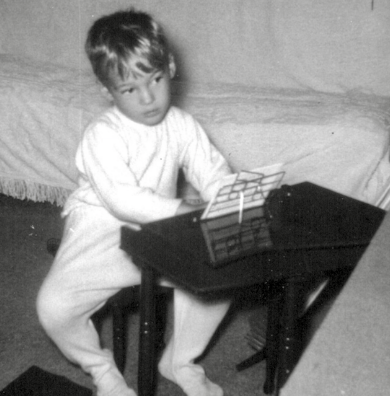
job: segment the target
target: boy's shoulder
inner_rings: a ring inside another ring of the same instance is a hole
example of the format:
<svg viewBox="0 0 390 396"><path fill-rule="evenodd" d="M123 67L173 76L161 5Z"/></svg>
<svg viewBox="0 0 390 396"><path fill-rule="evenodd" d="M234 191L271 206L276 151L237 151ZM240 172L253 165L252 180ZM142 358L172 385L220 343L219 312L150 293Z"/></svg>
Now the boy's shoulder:
<svg viewBox="0 0 390 396"><path fill-rule="evenodd" d="M121 124L125 121L126 117L122 115L121 114L114 106L110 106L110 107L106 109L102 112L98 114L92 119L88 125L88 127L89 127L101 124L113 124L111 125Z"/></svg>
<svg viewBox="0 0 390 396"><path fill-rule="evenodd" d="M89 127L101 124L106 124L119 127L127 126L131 124L135 127L138 125L142 125L133 121L129 118L120 112L115 106L111 106L93 118L88 125ZM165 118L165 120L169 122L172 119L187 121L192 122L195 120L193 116L185 110L182 109L176 106L172 105L169 110Z"/></svg>
<svg viewBox="0 0 390 396"><path fill-rule="evenodd" d="M132 121L127 117L120 112L116 107L113 106L108 108L104 111L93 118L88 124L85 130L84 136L91 133L100 131L101 132L105 131L116 132L120 132L124 130L131 130L136 128L137 124Z"/></svg>
<svg viewBox="0 0 390 396"><path fill-rule="evenodd" d="M120 135L125 134L128 136L132 132L136 134L142 132L145 127L142 124L136 123L120 112L117 108L113 106L93 118L87 126L84 133L84 137L97 134L116 133ZM175 106L171 106L166 116L161 125L161 127L171 129L171 128L175 129L180 128L182 132L187 130L189 131L197 127L198 123L192 115L185 110ZM160 128L160 125L155 127Z"/></svg>
<svg viewBox="0 0 390 396"><path fill-rule="evenodd" d="M176 120L180 120L184 122L189 122L193 123L196 122L194 116L185 110L176 106L172 105L168 113L166 118L169 120L170 118Z"/></svg>

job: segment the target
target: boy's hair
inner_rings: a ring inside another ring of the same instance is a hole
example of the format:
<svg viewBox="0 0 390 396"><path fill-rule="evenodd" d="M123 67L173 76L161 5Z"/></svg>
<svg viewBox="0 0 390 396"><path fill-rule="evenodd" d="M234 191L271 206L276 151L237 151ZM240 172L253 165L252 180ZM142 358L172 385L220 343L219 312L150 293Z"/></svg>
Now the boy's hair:
<svg viewBox="0 0 390 396"><path fill-rule="evenodd" d="M128 69L128 60L133 56L137 56L143 58L147 62L140 62L135 65L143 72L150 72L153 70L163 70L168 66L170 58L170 51L161 26L147 13L136 11L132 8L124 11L119 11L113 14L102 17L94 22L88 33L85 49L92 66L94 72L103 85L110 86L110 76L113 72L119 75L123 80L132 71Z"/></svg>

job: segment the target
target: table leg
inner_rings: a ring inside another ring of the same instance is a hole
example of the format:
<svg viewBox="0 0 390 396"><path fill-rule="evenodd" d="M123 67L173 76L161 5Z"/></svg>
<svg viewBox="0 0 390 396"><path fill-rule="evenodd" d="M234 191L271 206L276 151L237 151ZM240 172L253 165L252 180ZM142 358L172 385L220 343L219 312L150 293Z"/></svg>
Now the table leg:
<svg viewBox="0 0 390 396"><path fill-rule="evenodd" d="M140 322L139 345L138 379L138 392L139 396L151 396L154 394L155 364L155 329L156 306L154 289L155 279L154 271L150 267L144 266L141 269L140 311Z"/></svg>
<svg viewBox="0 0 390 396"><path fill-rule="evenodd" d="M278 357L280 346L280 318L282 311L282 305L284 301L282 297L282 294L279 290L279 286L275 286L275 290L272 297L269 298L268 307L266 339L263 349L257 352L237 365L236 367L238 371L244 370L265 359L266 361L266 376L263 388L264 394L273 394L275 387L275 378L278 365Z"/></svg>
<svg viewBox="0 0 390 396"><path fill-rule="evenodd" d="M276 394L278 395L281 388L285 384L297 361L301 348L301 340L299 328L299 316L302 306L302 285L304 281L301 277L294 277L296 278L287 279L284 284L283 301L283 316L280 330L281 334L278 361L277 386Z"/></svg>
<svg viewBox="0 0 390 396"><path fill-rule="evenodd" d="M268 307L266 342L265 348L266 362L266 378L263 389L265 394L272 394L275 388L275 378L278 365L278 357L280 346L279 347L280 338L279 336L280 332L280 317L283 300L281 294L278 293L270 299Z"/></svg>

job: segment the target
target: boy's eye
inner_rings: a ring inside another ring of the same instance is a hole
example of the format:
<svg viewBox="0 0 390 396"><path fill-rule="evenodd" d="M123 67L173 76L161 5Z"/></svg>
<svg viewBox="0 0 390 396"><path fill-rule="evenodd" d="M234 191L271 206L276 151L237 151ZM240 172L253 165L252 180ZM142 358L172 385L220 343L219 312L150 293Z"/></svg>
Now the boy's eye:
<svg viewBox="0 0 390 396"><path fill-rule="evenodd" d="M135 92L135 88L134 87L130 87L128 88L124 88L119 90L120 94L122 95L133 94Z"/></svg>
<svg viewBox="0 0 390 396"><path fill-rule="evenodd" d="M159 83L163 77L162 74L159 74L154 77L154 81L155 83Z"/></svg>

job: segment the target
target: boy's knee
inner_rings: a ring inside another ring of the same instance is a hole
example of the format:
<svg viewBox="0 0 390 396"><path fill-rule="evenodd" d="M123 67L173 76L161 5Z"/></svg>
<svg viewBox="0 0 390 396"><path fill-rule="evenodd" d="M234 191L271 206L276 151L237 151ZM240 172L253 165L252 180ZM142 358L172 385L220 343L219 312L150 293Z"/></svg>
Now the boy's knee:
<svg viewBox="0 0 390 396"><path fill-rule="evenodd" d="M50 332L50 330L62 325L60 324L67 320L65 318L67 309L64 305L64 299L57 293L42 288L38 295L36 303L36 308L39 320L42 326L46 331Z"/></svg>

